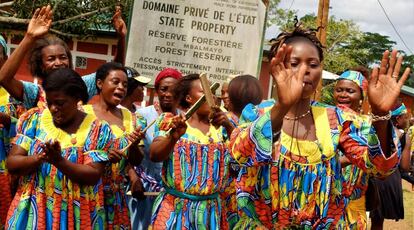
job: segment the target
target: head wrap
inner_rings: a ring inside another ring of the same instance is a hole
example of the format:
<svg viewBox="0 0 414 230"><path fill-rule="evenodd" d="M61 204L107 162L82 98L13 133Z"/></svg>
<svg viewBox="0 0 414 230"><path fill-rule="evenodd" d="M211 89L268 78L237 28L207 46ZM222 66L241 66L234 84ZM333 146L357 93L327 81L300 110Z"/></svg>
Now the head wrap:
<svg viewBox="0 0 414 230"><path fill-rule="evenodd" d="M0 46L2 46L2 51L3 51L6 56L7 54L7 43L3 36L1 34L0 36Z"/></svg>
<svg viewBox="0 0 414 230"><path fill-rule="evenodd" d="M394 117L399 116L407 113L408 112L406 107L403 102L400 106L393 110L392 109L391 116Z"/></svg>
<svg viewBox="0 0 414 230"><path fill-rule="evenodd" d="M368 83L368 82L365 78L360 72L351 70L347 70L339 76L338 81L341 80L349 80L357 84L358 86L361 90L363 98L365 98L367 93Z"/></svg>
<svg viewBox="0 0 414 230"><path fill-rule="evenodd" d="M172 68L166 68L162 70L157 76L154 83L155 88L157 88L159 85L161 80L165 78L170 77L177 79L177 80L181 78L182 77L182 73L176 69Z"/></svg>

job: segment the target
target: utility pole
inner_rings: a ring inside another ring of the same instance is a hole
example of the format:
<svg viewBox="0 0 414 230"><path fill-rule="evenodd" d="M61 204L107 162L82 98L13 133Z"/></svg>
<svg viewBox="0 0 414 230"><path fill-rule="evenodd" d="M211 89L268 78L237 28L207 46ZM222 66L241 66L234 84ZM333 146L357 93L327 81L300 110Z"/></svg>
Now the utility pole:
<svg viewBox="0 0 414 230"><path fill-rule="evenodd" d="M317 23L318 29L317 36L323 46L326 46L326 35L328 23L329 16L329 0L319 0L318 8ZM318 85L317 90L314 96L314 100L319 100L320 98L322 87L322 78Z"/></svg>

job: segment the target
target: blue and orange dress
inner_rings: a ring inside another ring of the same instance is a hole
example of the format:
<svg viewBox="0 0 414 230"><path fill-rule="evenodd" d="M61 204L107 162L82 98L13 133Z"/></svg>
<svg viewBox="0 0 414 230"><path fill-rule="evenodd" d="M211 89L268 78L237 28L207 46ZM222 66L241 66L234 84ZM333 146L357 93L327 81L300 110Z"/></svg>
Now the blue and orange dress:
<svg viewBox="0 0 414 230"><path fill-rule="evenodd" d="M99 181L97 185L93 186L79 184L73 181L53 165L46 162L40 165L37 170L20 178L18 189L8 212L6 224L6 229L104 229L105 213L103 201L103 191L99 185L103 181ZM86 115L79 128L74 134L69 134L53 125L52 115L48 109L34 108L21 116L17 126L17 136L13 142L27 151L29 157L43 152L41 145L51 140L57 140L60 144L62 157L76 164L104 163L108 161L107 151L112 144L113 135L109 126L100 122L92 115Z"/></svg>
<svg viewBox="0 0 414 230"><path fill-rule="evenodd" d="M129 216L129 208L128 210L126 191L128 183L127 178L128 161L122 157L121 161L115 164L109 163L106 166L103 181L105 200L106 222L107 222L106 229L131 229L131 222ZM131 113L128 109L120 108L122 113L123 121L123 126L122 128L116 125L110 125L110 127L114 136L114 142L112 148L118 149L122 149L128 145L127 135L133 132L139 125L143 130L146 126L146 120L137 113L135 114ZM82 107L86 113L95 115L95 113L92 105L86 105ZM143 145L142 140L140 145Z"/></svg>
<svg viewBox="0 0 414 230"><path fill-rule="evenodd" d="M264 227L270 229L298 228L305 229L345 229L347 224L344 217L347 200L342 193L342 174L337 150L341 149L351 162L366 172L379 176L391 173L398 165L400 153L399 143L394 134L394 140L395 152L388 158L382 153L379 141L371 124L366 124L355 113L345 112L335 107L330 107L316 103L311 103L311 110L315 125L317 141L300 140L290 136L282 131L280 138L274 141L269 111L260 116L260 109L253 108L252 114L257 114L254 122L246 124L233 131L231 141L232 156L240 164L258 171L252 173L250 180L245 180L243 186L237 193L237 199L239 208L243 213L237 227L241 229L250 229Z"/></svg>
<svg viewBox="0 0 414 230"><path fill-rule="evenodd" d="M187 123L187 129L185 134L180 137L168 159L163 162L162 179L165 191L162 191L155 201L153 209L150 229L220 229L220 223L222 208L219 194L222 190L222 187L228 172L227 167L229 156L226 140L226 133L223 127L217 129L211 125L207 134L202 133L199 129L192 127ZM170 120L173 116L171 113L163 113L158 119L155 136L167 136L166 132L169 128Z"/></svg>
<svg viewBox="0 0 414 230"><path fill-rule="evenodd" d="M367 229L366 200L366 194L368 189L370 174L355 165L349 165L342 169L343 179L343 184L342 193L349 201L346 207L345 212L346 210L345 220L349 229L363 230ZM360 115L362 119L368 119L365 115ZM377 196L377 194L367 194L370 196ZM342 151L338 152L343 155Z"/></svg>

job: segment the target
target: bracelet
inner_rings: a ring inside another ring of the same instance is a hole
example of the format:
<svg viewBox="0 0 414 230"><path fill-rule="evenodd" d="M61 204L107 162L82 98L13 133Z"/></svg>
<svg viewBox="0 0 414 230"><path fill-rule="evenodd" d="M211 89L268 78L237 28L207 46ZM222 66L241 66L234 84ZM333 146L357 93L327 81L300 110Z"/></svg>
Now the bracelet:
<svg viewBox="0 0 414 230"><path fill-rule="evenodd" d="M381 116L376 115L372 113L371 114L371 118L372 122L381 121L383 121L390 120L391 116L391 111L389 111L389 113L387 115Z"/></svg>

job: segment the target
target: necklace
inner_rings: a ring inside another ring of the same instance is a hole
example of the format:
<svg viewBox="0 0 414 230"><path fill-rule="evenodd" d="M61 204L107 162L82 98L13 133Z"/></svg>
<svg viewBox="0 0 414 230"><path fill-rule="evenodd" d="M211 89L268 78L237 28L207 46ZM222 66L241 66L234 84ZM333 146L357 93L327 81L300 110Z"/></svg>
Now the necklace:
<svg viewBox="0 0 414 230"><path fill-rule="evenodd" d="M305 117L305 116L309 115L311 111L309 109L308 111L301 115L294 117L284 116L284 119L289 120L298 120Z"/></svg>

